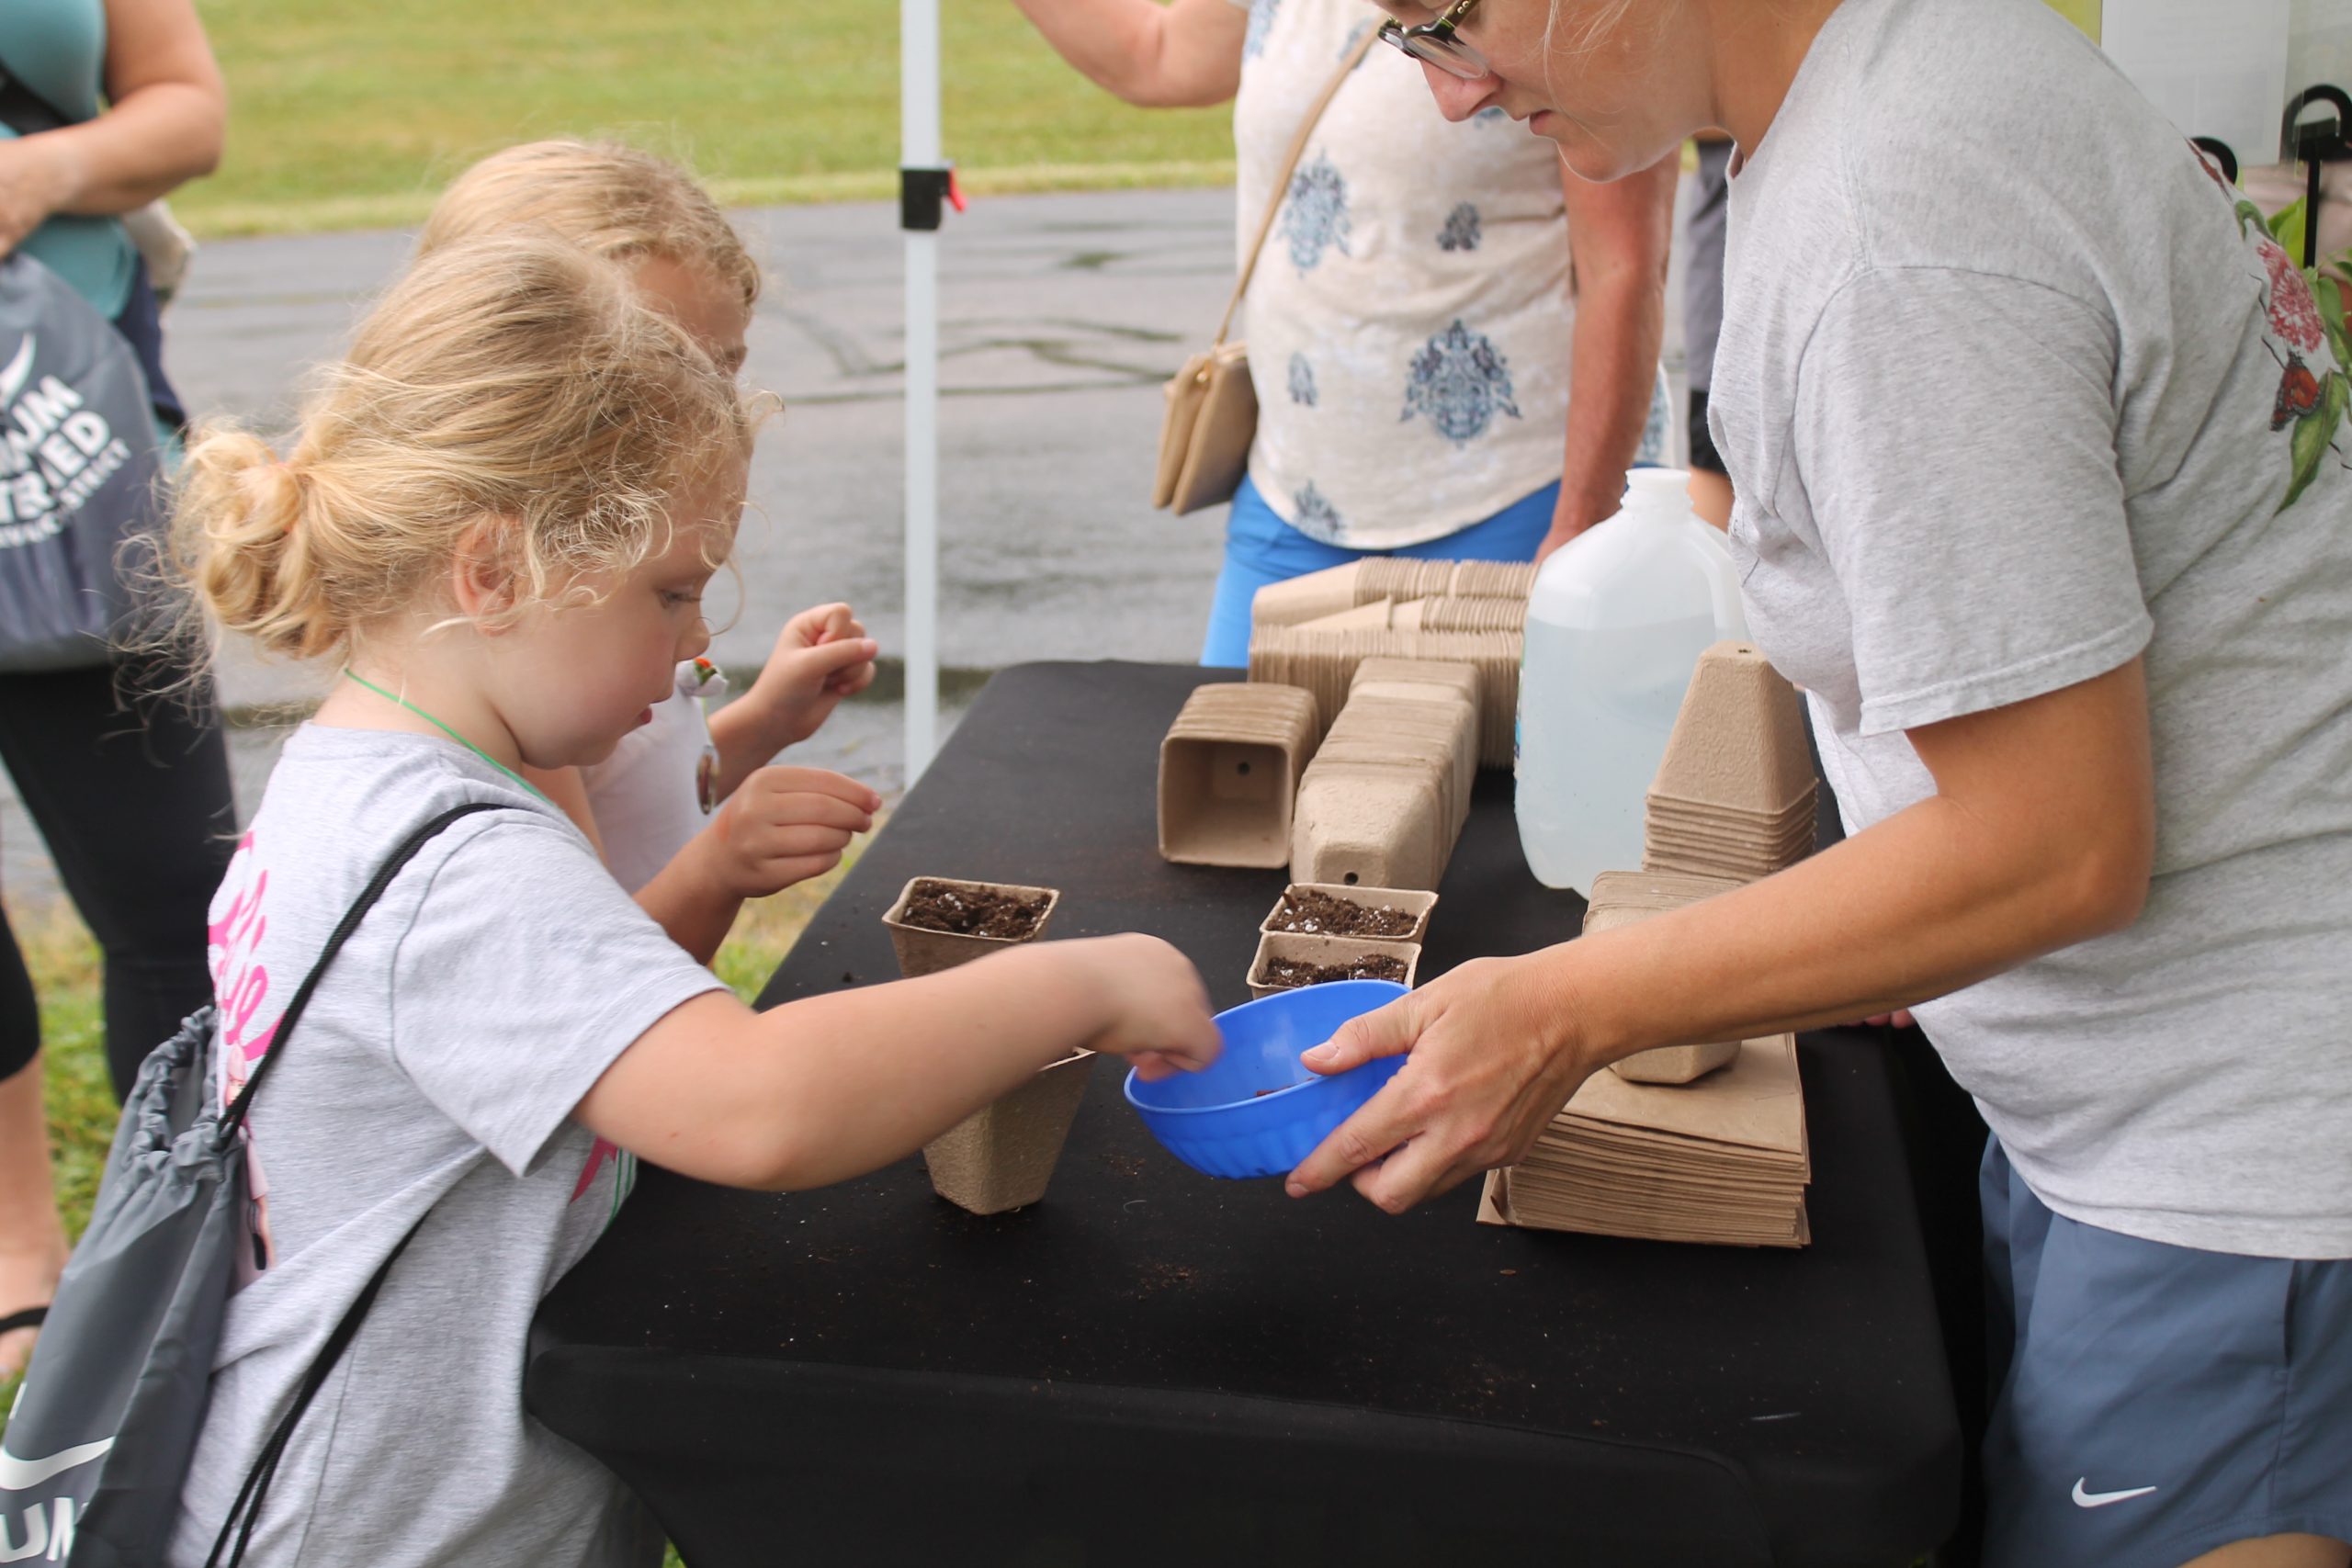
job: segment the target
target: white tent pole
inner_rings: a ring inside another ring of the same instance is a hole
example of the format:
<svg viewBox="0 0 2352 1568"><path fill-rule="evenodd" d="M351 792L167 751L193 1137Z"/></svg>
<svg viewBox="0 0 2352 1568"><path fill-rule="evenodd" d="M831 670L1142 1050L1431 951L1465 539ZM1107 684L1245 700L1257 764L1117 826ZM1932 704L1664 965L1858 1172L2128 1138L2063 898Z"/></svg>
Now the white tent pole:
<svg viewBox="0 0 2352 1568"><path fill-rule="evenodd" d="M936 747L938 681L937 637L938 276L936 198L933 198L929 229L910 224L905 231L905 705L907 782L911 785L928 766ZM901 0L901 87L902 186L910 171L931 171L941 167L938 0Z"/></svg>

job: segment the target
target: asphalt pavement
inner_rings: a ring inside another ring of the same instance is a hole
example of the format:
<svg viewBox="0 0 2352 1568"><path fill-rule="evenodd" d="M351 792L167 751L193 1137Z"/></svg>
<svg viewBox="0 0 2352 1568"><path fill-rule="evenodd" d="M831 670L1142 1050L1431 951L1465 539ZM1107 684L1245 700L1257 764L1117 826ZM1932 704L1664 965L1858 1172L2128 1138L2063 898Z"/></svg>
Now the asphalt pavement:
<svg viewBox="0 0 2352 1568"><path fill-rule="evenodd" d="M1148 504L1162 382L1213 325L1232 276L1232 195L1214 189L993 197L950 220L942 249L940 659L949 668L947 720L986 671L1030 659L1186 660L1196 654L1221 548L1221 513L1171 519ZM748 211L736 216L770 277L750 335L749 379L783 396L785 410L761 434L734 577L714 584L715 658L729 667L757 668L789 614L805 604L847 599L892 656L903 648L903 244L894 204L848 204ZM335 355L368 302L406 260L410 234L380 231L213 242L204 246L166 321L168 364L191 409L277 430L294 419L306 369ZM261 664L231 649L221 663L242 804L251 809L282 735L254 710L306 699L319 673ZM796 758L855 773L888 792L902 784L901 711L886 684L875 699L847 705ZM0 796L0 883L16 899L38 901L54 892L53 874L12 792Z"/></svg>
<svg viewBox="0 0 2352 1568"><path fill-rule="evenodd" d="M1213 329L1234 275L1233 197L1228 189L1062 194L989 198L949 219L941 242L940 660L948 668L946 724L989 671L1030 660L1110 658L1182 661L1196 656L1222 547L1222 510L1172 518L1148 504L1164 381ZM715 658L730 668L756 669L789 614L806 604L847 599L893 657L903 648L903 246L895 204L843 204L752 210L734 215L770 276L750 335L747 376L786 404L758 443L735 579L714 585ZM306 368L334 355L362 311L407 258L409 233L376 231L208 243L165 322L167 363L192 410L282 431L295 416ZM316 692L320 674L263 665L232 649L221 665L241 805L251 810L284 731L258 715ZM870 697L847 705L792 759L853 773L888 794L903 786L902 714L888 681ZM54 896L54 874L13 794L0 784L0 885L19 903ZM1670 288L1668 364L1679 371L1679 291Z"/></svg>

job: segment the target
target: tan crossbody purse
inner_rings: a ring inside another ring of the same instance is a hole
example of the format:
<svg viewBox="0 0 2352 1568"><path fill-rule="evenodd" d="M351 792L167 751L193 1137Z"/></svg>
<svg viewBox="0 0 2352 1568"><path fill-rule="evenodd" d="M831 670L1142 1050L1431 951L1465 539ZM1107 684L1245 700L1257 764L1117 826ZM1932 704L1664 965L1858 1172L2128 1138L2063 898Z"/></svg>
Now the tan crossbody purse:
<svg viewBox="0 0 2352 1568"><path fill-rule="evenodd" d="M1306 143L1329 104L1376 39L1377 28L1369 28L1308 111L1290 146L1253 242L1209 349L1192 356L1163 389L1166 400L1152 505L1182 514L1231 500L1243 477L1259 412L1244 343L1226 340Z"/></svg>

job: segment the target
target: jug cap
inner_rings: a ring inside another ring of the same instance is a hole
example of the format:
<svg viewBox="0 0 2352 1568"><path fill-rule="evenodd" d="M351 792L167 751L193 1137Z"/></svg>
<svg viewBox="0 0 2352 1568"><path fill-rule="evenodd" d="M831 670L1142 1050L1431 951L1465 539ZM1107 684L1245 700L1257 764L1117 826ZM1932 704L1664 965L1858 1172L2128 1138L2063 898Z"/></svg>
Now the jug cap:
<svg viewBox="0 0 2352 1568"><path fill-rule="evenodd" d="M1688 492L1690 478L1688 470L1661 468L1645 468L1629 470L1623 509L1628 514L1662 520L1678 520L1691 514Z"/></svg>

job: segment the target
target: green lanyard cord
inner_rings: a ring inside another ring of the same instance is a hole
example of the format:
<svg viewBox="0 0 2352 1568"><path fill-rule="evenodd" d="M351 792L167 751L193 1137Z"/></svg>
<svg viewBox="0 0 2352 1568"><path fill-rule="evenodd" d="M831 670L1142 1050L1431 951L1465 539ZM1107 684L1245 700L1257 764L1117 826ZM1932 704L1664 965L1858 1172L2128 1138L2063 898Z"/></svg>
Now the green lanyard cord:
<svg viewBox="0 0 2352 1568"><path fill-rule="evenodd" d="M517 773L489 754L464 736L420 706L359 676L352 670L345 668L344 675L365 689L420 716L532 794L545 800L545 794Z"/></svg>

